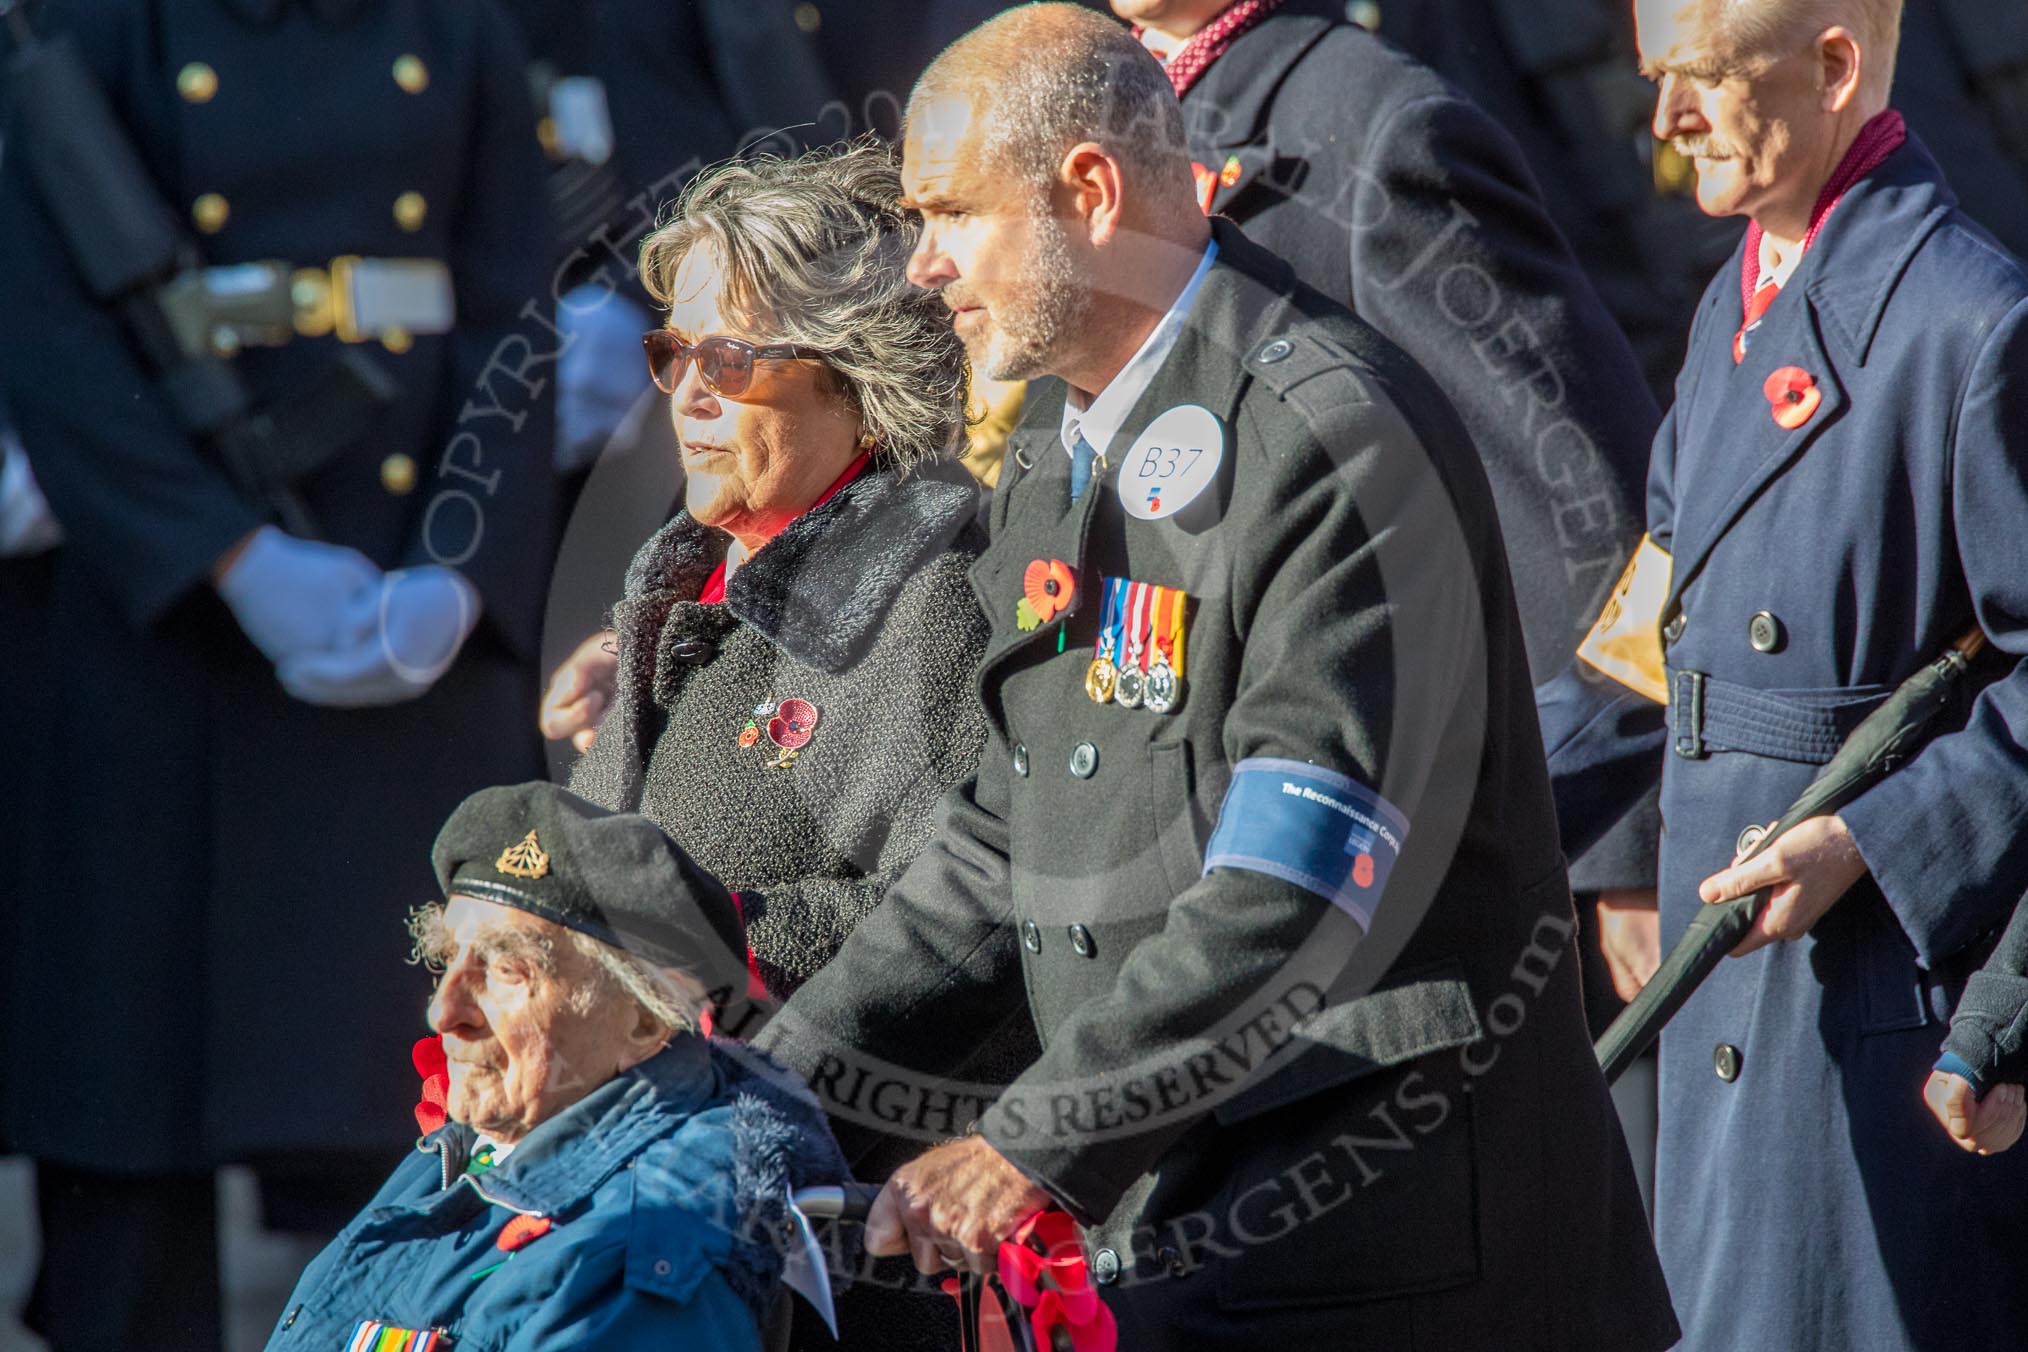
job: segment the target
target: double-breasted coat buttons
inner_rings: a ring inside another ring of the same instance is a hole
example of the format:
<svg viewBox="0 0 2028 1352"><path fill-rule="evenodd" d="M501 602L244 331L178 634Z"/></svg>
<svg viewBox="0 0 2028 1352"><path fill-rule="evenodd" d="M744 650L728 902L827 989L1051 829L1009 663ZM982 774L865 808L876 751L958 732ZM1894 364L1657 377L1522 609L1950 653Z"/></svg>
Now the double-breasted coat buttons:
<svg viewBox="0 0 2028 1352"><path fill-rule="evenodd" d="M390 495L403 496L413 491L417 481L418 469L415 460L407 454L397 452L386 457L380 465L380 479L383 487Z"/></svg>
<svg viewBox="0 0 2028 1352"><path fill-rule="evenodd" d="M1081 779L1088 779L1092 777L1098 765L1098 751L1094 743L1087 741L1079 743L1074 749L1069 760L1069 770L1072 776Z"/></svg>
<svg viewBox="0 0 2028 1352"><path fill-rule="evenodd" d="M1749 622L1748 631L1749 641L1754 650L1764 654L1777 652L1783 645L1785 634L1783 626L1777 617L1767 610L1754 613Z"/></svg>
<svg viewBox="0 0 2028 1352"><path fill-rule="evenodd" d="M223 228L230 215L230 203L221 193L205 193L196 198L191 207L191 218L196 229L202 234L214 234Z"/></svg>
<svg viewBox="0 0 2028 1352"><path fill-rule="evenodd" d="M1012 750L1012 770L1017 777L1026 778L1030 772L1030 755L1024 744L1016 744Z"/></svg>
<svg viewBox="0 0 2028 1352"><path fill-rule="evenodd" d="M411 53L404 53L394 61L391 72L394 81L403 91L412 95L421 94L429 85L429 73L426 65L421 58Z"/></svg>
<svg viewBox="0 0 2028 1352"><path fill-rule="evenodd" d="M1720 1043L1714 1048L1713 1061L1715 1073L1723 1081L1729 1083L1736 1081L1741 1071L1742 1057L1740 1050L1731 1044Z"/></svg>
<svg viewBox="0 0 2028 1352"><path fill-rule="evenodd" d="M1674 644L1680 640L1686 628L1687 622L1685 614L1679 610L1667 623L1662 631L1665 642L1669 644Z"/></svg>
<svg viewBox="0 0 2028 1352"><path fill-rule="evenodd" d="M1118 1281L1121 1265L1119 1254L1113 1249L1108 1247L1097 1250L1092 1257L1091 1272L1094 1279L1101 1285L1110 1285Z"/></svg>
<svg viewBox="0 0 2028 1352"><path fill-rule="evenodd" d="M425 197L419 192L411 190L399 194L393 202L392 213L397 226L406 233L413 233L421 229L427 217L428 205Z"/></svg>
<svg viewBox="0 0 2028 1352"><path fill-rule="evenodd" d="M1095 954L1095 946L1089 930L1083 924L1073 924L1068 927L1068 934L1072 949L1079 957L1090 958Z"/></svg>
<svg viewBox="0 0 2028 1352"><path fill-rule="evenodd" d="M1025 947L1032 953L1039 953L1041 949L1041 934L1040 927L1033 919L1024 922L1022 926L1022 940Z"/></svg>

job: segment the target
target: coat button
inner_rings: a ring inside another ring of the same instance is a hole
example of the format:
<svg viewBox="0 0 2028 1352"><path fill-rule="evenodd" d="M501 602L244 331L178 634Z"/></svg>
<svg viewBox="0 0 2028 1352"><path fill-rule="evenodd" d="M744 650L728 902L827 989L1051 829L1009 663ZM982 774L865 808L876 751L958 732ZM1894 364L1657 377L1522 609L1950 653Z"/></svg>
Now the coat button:
<svg viewBox="0 0 2028 1352"><path fill-rule="evenodd" d="M1781 622L1770 612L1764 610L1755 613L1749 623L1748 635L1750 643L1754 650L1761 653L1773 653L1779 651L1783 644L1785 635Z"/></svg>
<svg viewBox="0 0 2028 1352"><path fill-rule="evenodd" d="M1744 828L1736 838L1735 856L1743 856L1756 847L1767 834L1767 827L1759 824L1753 824Z"/></svg>
<svg viewBox="0 0 2028 1352"><path fill-rule="evenodd" d="M704 665L717 655L717 644L701 639L681 639L671 644L667 651L672 660L691 665Z"/></svg>
<svg viewBox="0 0 2028 1352"><path fill-rule="evenodd" d="M812 3L802 3L795 6L792 15L795 24L799 31L807 35L817 33L822 25L822 14L818 6Z"/></svg>
<svg viewBox="0 0 2028 1352"><path fill-rule="evenodd" d="M1262 363L1275 363L1287 358L1293 351L1293 345L1286 340L1278 338L1270 341L1263 346L1257 355L1257 360Z"/></svg>
<svg viewBox="0 0 2028 1352"><path fill-rule="evenodd" d="M1091 1267L1092 1275L1100 1285L1111 1285L1117 1281L1120 1271L1120 1257L1113 1248L1100 1248L1093 1256Z"/></svg>
<svg viewBox="0 0 2028 1352"><path fill-rule="evenodd" d="M429 73L425 64L419 57L411 53L403 53L393 63L391 74L395 82L403 91L413 95L420 94L429 86Z"/></svg>
<svg viewBox="0 0 2028 1352"><path fill-rule="evenodd" d="M1738 1048L1729 1044L1721 1043L1714 1048L1713 1060L1715 1073L1724 1082L1731 1083L1737 1079L1741 1071L1742 1057Z"/></svg>
<svg viewBox="0 0 2028 1352"><path fill-rule="evenodd" d="M1158 1249L1155 1257L1169 1275L1179 1277L1187 1274L1188 1268L1180 1252L1172 1246L1165 1245Z"/></svg>
<svg viewBox="0 0 2028 1352"><path fill-rule="evenodd" d="M380 341L385 350L396 355L403 354L412 348L414 339L408 330L399 326L390 325L381 332Z"/></svg>
<svg viewBox="0 0 2028 1352"><path fill-rule="evenodd" d="M1088 929L1081 924L1074 924L1068 927L1068 934L1073 951L1080 957L1091 958L1094 952L1094 944Z"/></svg>
<svg viewBox="0 0 2028 1352"><path fill-rule="evenodd" d="M1024 922L1022 928L1023 945L1031 952L1039 954L1041 950L1041 934L1039 926L1033 919Z"/></svg>
<svg viewBox="0 0 2028 1352"><path fill-rule="evenodd" d="M300 1304L289 1311L283 1322L282 1327L285 1329L292 1327L300 1314L303 1307Z"/></svg>
<svg viewBox="0 0 2028 1352"><path fill-rule="evenodd" d="M380 465L380 480L385 491L394 496L404 496L413 491L418 477L417 466L413 458L405 454L397 452L386 457Z"/></svg>
<svg viewBox="0 0 2028 1352"><path fill-rule="evenodd" d="M1679 610L1668 622L1662 631L1665 642L1669 644L1674 644L1680 640L1685 630L1687 622L1685 614Z"/></svg>
<svg viewBox="0 0 2028 1352"><path fill-rule="evenodd" d="M392 213L397 226L406 233L413 233L421 229L427 215L427 201L420 192L410 190L399 194L392 205Z"/></svg>
<svg viewBox="0 0 2028 1352"><path fill-rule="evenodd" d="M191 218L198 231L205 234L214 234L221 230L229 217L230 204L223 195L216 193L205 193L196 198L191 207Z"/></svg>
<svg viewBox="0 0 2028 1352"><path fill-rule="evenodd" d="M1079 743L1074 749L1069 760L1069 771L1075 777L1081 779L1089 779L1095 772L1098 762L1098 750L1094 744L1088 741Z"/></svg>
<svg viewBox="0 0 2028 1352"><path fill-rule="evenodd" d="M187 63L179 72L176 81L177 92L185 101L192 104L203 104L208 102L218 93L219 81L214 69L207 64L200 62Z"/></svg>
<svg viewBox="0 0 2028 1352"><path fill-rule="evenodd" d="M1352 0L1345 6L1348 19L1353 23L1368 31L1377 31L1382 19L1381 6L1373 0Z"/></svg>
<svg viewBox="0 0 2028 1352"><path fill-rule="evenodd" d="M1016 744L1012 751L1012 766L1014 774L1018 777L1027 778L1030 772L1030 755L1024 744Z"/></svg>

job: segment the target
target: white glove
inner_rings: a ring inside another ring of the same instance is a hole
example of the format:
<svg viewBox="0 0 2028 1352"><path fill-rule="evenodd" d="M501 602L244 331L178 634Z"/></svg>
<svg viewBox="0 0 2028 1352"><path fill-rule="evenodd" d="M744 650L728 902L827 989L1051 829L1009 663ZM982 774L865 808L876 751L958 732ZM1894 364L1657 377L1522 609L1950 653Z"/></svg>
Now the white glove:
<svg viewBox="0 0 2028 1352"><path fill-rule="evenodd" d="M290 695L309 703L333 707L364 707L399 703L422 695L449 669L478 620L482 603L476 588L458 572L434 564L389 572L374 593L359 604L352 618L355 641L331 651L306 653L277 663L277 675Z"/></svg>

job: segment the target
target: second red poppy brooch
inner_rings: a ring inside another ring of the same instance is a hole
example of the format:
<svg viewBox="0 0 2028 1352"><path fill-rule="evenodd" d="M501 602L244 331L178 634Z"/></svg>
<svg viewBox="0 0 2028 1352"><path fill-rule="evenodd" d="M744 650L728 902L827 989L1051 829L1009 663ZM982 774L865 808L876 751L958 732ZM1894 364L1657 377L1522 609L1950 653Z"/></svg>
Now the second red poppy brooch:
<svg viewBox="0 0 2028 1352"><path fill-rule="evenodd" d="M770 699L756 706L737 740L742 749L753 748L765 738L777 752L767 768L785 769L790 767L811 739L820 717L817 706L798 697L777 701Z"/></svg>
<svg viewBox="0 0 2028 1352"><path fill-rule="evenodd" d="M1809 373L1797 366L1785 366L1774 371L1764 383L1764 393L1770 403L1773 420L1785 430L1795 430L1805 425L1821 406L1822 393Z"/></svg>

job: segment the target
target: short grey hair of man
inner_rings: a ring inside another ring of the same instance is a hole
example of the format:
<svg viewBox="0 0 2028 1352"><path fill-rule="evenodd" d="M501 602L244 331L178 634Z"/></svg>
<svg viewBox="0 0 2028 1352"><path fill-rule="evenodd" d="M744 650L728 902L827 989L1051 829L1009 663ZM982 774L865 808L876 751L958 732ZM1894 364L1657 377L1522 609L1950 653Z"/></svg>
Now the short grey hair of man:
<svg viewBox="0 0 2028 1352"><path fill-rule="evenodd" d="M697 1032L700 1014L710 997L702 983L686 971L658 966L639 956L562 926L553 927L590 965L594 976L572 988L567 999L572 1009L581 1015L614 996L625 998L674 1033ZM445 922L445 903L431 902L410 911L406 925L413 942L409 961L440 975L456 949ZM545 971L554 973L555 938L547 934L526 933L522 939Z"/></svg>
<svg viewBox="0 0 2028 1352"><path fill-rule="evenodd" d="M1003 12L952 44L927 68L910 97L910 113L936 98L957 96L972 100L972 125L979 130L978 154L984 166L1012 171L1024 185L1037 189L1053 178L1071 147L1094 140L1119 162L1130 186L1177 174L1189 157L1181 107L1163 65L1118 21L1077 4L1026 4Z"/></svg>
<svg viewBox="0 0 2028 1352"><path fill-rule="evenodd" d="M1858 36L1864 59L1862 82L1867 91L1884 100L1891 86L1897 57L1904 0L1706 0L1716 11L1717 29L1740 56L1772 59L1792 54L1833 26L1843 26Z"/></svg>
<svg viewBox="0 0 2028 1352"><path fill-rule="evenodd" d="M642 243L641 276L652 297L666 306L682 259L701 246L722 275L727 303L763 339L818 348L876 445L876 457L903 470L950 454L964 427L966 380L963 350L941 298L910 283L904 270L920 233L920 219L897 206L902 191L894 151L871 137L793 158L761 156L719 164L692 179L669 216Z"/></svg>

